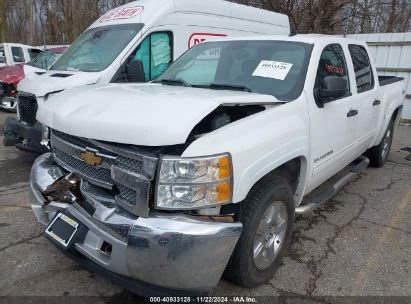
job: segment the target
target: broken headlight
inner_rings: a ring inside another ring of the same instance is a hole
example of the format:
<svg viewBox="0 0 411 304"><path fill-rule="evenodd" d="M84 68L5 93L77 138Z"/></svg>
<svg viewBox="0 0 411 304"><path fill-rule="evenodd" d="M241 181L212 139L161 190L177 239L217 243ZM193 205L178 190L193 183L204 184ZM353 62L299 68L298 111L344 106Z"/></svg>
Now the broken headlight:
<svg viewBox="0 0 411 304"><path fill-rule="evenodd" d="M180 209L183 210L193 210L214 207L225 204L230 203L232 199L232 172L231 157L228 153L215 156L192 158L166 157L161 158L156 193L156 199L155 204L157 209L172 210Z"/></svg>

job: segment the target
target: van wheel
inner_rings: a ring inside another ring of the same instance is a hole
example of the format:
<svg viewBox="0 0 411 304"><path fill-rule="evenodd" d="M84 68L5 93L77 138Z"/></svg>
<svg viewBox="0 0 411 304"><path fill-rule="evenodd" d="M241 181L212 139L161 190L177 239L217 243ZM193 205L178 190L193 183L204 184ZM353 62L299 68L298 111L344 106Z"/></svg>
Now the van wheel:
<svg viewBox="0 0 411 304"><path fill-rule="evenodd" d="M227 267L224 276L227 279L237 284L247 287L254 287L264 283L271 279L281 263L282 258L287 249L291 234L294 221L295 211L295 207L293 193L286 180L279 176L271 176L264 179L260 182L252 189L242 205L240 212L240 220L243 225L243 231Z"/></svg>
<svg viewBox="0 0 411 304"><path fill-rule="evenodd" d="M370 165L374 167L383 167L388 157L391 147L393 139L394 128L394 124L392 120L391 120L383 137L381 141L378 145L373 147L368 150L365 154L370 160Z"/></svg>

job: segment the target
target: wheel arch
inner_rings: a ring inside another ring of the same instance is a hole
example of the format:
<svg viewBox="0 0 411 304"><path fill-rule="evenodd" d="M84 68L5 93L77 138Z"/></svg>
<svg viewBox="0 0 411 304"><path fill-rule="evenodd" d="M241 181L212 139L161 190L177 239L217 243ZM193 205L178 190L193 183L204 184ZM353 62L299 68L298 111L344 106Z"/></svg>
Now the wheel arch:
<svg viewBox="0 0 411 304"><path fill-rule="evenodd" d="M397 126L399 123L402 115L403 109L403 105L401 105L394 110L392 115L391 118L393 120L394 124L394 126Z"/></svg>
<svg viewBox="0 0 411 304"><path fill-rule="evenodd" d="M307 158L303 155L299 155L286 160L267 168L264 172L260 172L257 178L255 178L248 186L246 191L243 191L243 196L241 201L245 199L249 192L255 187L263 180L272 177L270 176L278 175L286 179L291 187L294 194L294 200L297 207L302 200L304 192L308 177L308 165Z"/></svg>

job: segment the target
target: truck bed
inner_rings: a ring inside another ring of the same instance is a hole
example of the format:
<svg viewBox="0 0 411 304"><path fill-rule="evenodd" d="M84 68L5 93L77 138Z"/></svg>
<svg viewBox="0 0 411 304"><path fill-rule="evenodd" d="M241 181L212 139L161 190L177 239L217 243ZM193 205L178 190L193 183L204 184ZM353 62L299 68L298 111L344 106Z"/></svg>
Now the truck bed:
<svg viewBox="0 0 411 304"><path fill-rule="evenodd" d="M390 84L404 80L404 78L403 77L389 76L378 76L378 78L380 86L384 86Z"/></svg>

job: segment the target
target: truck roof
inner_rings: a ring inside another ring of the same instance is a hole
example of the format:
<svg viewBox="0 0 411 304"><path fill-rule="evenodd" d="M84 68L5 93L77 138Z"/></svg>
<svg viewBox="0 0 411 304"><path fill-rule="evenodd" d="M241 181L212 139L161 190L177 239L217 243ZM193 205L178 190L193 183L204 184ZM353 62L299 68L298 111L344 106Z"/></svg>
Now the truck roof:
<svg viewBox="0 0 411 304"><path fill-rule="evenodd" d="M279 35L263 35L251 36L233 37L229 37L217 38L214 40L223 41L241 41L256 40L279 41L301 42L304 43L313 44L322 41L335 43L339 41L343 42L343 41L356 44L363 45L367 45L363 41L331 35L315 34L298 34L293 36Z"/></svg>
<svg viewBox="0 0 411 304"><path fill-rule="evenodd" d="M41 49L41 48L33 46L21 44L19 43L0 43L0 46L7 46L14 47L12 46L19 47L24 47L37 49Z"/></svg>
<svg viewBox="0 0 411 304"><path fill-rule="evenodd" d="M114 9L101 16L98 20L91 25L90 28L116 24L139 23L150 23L151 20L159 20L163 19L164 24L169 24L168 18L171 13L192 14L205 14L227 16L244 21L257 21L263 24L271 24L289 29L289 19L287 15L282 14L260 9L223 0L209 0L205 2L188 0L141 0L134 1Z"/></svg>

